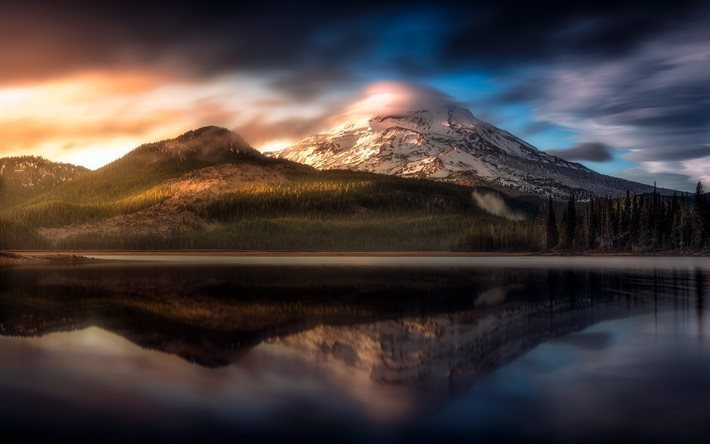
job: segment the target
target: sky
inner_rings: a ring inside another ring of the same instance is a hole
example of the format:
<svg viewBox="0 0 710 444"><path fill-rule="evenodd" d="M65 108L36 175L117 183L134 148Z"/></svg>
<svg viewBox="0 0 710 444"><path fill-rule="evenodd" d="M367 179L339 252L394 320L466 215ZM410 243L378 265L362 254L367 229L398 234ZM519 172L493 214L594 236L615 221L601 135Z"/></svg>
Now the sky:
<svg viewBox="0 0 710 444"><path fill-rule="evenodd" d="M331 128L342 120L404 106L423 106L426 101L448 100L465 105L478 117L509 131L541 149L584 164L603 173L679 190L692 190L699 179L710 185L710 5L702 1L552 1L518 2L502 0L487 2L410 1L402 2L234 2L230 5L172 2L47 2L4 0L0 3L0 156L31 154L96 168L147 142L173 137L208 123L234 129L259 150L277 150L313 133Z"/></svg>

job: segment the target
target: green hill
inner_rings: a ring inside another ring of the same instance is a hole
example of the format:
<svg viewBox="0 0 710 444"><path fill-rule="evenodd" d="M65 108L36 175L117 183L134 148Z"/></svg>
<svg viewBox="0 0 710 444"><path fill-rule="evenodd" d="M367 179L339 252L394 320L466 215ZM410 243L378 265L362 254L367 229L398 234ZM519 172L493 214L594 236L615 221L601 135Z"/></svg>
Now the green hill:
<svg viewBox="0 0 710 444"><path fill-rule="evenodd" d="M176 138L142 145L120 158L72 182L56 188L30 203L39 203L55 200L82 203L103 203L117 201L145 191L166 180L197 169L218 164L246 162L265 163L270 162L236 134L223 128L211 126L188 132Z"/></svg>
<svg viewBox="0 0 710 444"><path fill-rule="evenodd" d="M38 156L0 157L0 210L12 207L72 181L89 173L89 170L83 167L64 163L53 162Z"/></svg>

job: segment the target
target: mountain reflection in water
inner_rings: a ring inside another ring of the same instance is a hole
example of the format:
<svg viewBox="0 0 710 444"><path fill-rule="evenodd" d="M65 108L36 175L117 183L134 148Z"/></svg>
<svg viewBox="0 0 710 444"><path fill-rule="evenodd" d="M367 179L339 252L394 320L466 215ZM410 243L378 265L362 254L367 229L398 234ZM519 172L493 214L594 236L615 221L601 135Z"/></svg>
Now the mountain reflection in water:
<svg viewBox="0 0 710 444"><path fill-rule="evenodd" d="M571 439L644 434L633 421L643 412L655 439L680 436L702 440L709 415L700 405L693 411L695 398L710 394L708 350L703 340L705 301L710 263L697 259L692 267L668 268L660 260L655 268L522 268L511 258L511 267L368 267L208 265L126 265L0 269L0 425L9 433L125 440L182 440L235 437L267 441L274 439L360 441L375 439L386 441L484 437L554 441L568 435ZM607 418L610 397L640 398L651 389L660 397L655 405L637 406L635 414L618 410L615 422ZM552 416L541 413L557 402L575 402ZM587 395L573 401L560 387L564 383ZM689 391L668 384L678 376L694 388ZM565 427L575 422L574 411L587 412L574 431ZM615 373L623 363L642 374ZM665 429L653 416L675 420ZM609 396L592 389L597 382L608 390ZM638 369L640 361L655 367ZM602 380L609 370L614 377Z"/></svg>

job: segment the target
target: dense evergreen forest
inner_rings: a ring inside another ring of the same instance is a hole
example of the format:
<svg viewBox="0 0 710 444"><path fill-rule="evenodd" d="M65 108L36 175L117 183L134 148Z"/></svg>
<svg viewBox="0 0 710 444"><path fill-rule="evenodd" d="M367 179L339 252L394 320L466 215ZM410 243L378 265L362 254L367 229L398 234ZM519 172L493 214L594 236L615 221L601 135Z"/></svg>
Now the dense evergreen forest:
<svg viewBox="0 0 710 444"><path fill-rule="evenodd" d="M586 202L576 202L573 194L563 206L549 198L542 217L532 221L510 221L488 224L472 225L453 248L458 250L475 251L539 251L565 253L581 252L651 254L657 253L680 254L707 253L710 249L710 203L699 181L694 195L675 193L671 196L664 196L655 190L651 194L635 195L628 194L620 198L594 198Z"/></svg>
<svg viewBox="0 0 710 444"><path fill-rule="evenodd" d="M88 232L53 243L39 235L37 228L80 223L119 213L128 213L144 207L145 202L168 198L151 188L123 200L114 208L104 204L99 213L90 205L67 207L67 202L53 202L8 212L0 220L0 248L25 249L226 249L251 250L453 250L457 251L578 253L695 254L710 251L710 204L700 182L694 195L679 193L669 196L657 192L614 198L597 198L579 203L572 194L566 202L531 198L512 198L490 189L510 210L527 216L524 220L511 220L483 211L470 198L471 189L447 184L344 172L328 172L312 178L308 175L294 175L288 183L251 187L219 197L200 209L198 215L209 223L210 229L186 226L167 235L139 233L119 236Z"/></svg>
<svg viewBox="0 0 710 444"><path fill-rule="evenodd" d="M710 247L710 205L702 185L699 181L694 195L674 193L672 197L662 196L656 191L650 194L638 195L627 194L624 198L595 198L579 208L572 195L558 218L550 200L544 223L544 247L548 250L584 250L606 252L650 253L659 252L675 252L681 254L704 252Z"/></svg>

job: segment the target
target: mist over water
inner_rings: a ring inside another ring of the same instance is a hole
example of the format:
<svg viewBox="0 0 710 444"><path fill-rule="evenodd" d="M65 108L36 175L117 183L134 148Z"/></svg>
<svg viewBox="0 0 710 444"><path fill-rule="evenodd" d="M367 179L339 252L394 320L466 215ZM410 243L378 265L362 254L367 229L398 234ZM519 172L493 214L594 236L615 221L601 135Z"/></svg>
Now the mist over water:
<svg viewBox="0 0 710 444"><path fill-rule="evenodd" d="M710 353L706 300L710 279L710 261L699 258L676 260L649 258L332 258L315 258L304 266L292 257L227 262L214 257L170 262L154 261L71 267L0 268L0 424L6 436L114 441L187 441L214 440L349 442L453 441L466 440L578 442L628 438L666 442L705 442L710 430L706 405L710 392Z"/></svg>

